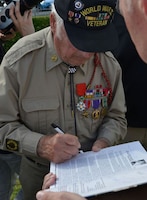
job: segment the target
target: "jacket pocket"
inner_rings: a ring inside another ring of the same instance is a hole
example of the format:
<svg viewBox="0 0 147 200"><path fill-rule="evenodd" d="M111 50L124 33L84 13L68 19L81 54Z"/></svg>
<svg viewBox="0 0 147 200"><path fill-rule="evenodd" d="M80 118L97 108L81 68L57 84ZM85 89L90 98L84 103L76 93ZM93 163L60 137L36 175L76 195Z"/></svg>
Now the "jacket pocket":
<svg viewBox="0 0 147 200"><path fill-rule="evenodd" d="M41 133L46 134L48 133L50 129L50 123L51 125L52 121L56 121L58 118L59 106L59 102L57 98L50 97L48 98L37 98L23 99L22 102L22 114L21 118L23 119L23 123L25 123L25 125L33 131L34 131Z"/></svg>

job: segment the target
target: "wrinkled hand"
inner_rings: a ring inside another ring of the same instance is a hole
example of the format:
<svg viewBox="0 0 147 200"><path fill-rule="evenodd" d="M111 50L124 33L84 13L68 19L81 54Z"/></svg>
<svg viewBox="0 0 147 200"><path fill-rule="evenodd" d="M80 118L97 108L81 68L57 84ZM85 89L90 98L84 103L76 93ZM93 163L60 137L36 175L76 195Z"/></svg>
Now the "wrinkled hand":
<svg viewBox="0 0 147 200"><path fill-rule="evenodd" d="M77 137L70 134L55 134L57 135L49 136L43 136L40 140L38 144L37 151L38 155L41 157L51 161L55 163L60 163L70 159L74 156L77 155L81 146L79 142Z"/></svg>
<svg viewBox="0 0 147 200"><path fill-rule="evenodd" d="M66 192L51 192L48 190L44 190L45 189L49 188L52 184L54 184L56 179L56 175L52 173L47 174L44 178L44 180L42 188L43 189L42 191L39 191L36 195L37 200L86 200L86 199L82 197L77 194Z"/></svg>
<svg viewBox="0 0 147 200"><path fill-rule="evenodd" d="M42 187L42 190L50 188L50 186L54 184L56 180L56 175L52 173L47 173L49 174L45 175Z"/></svg>
<svg viewBox="0 0 147 200"><path fill-rule="evenodd" d="M93 144L92 151L97 152L104 148L109 147L110 146L109 141L108 141L105 139L100 139L98 140Z"/></svg>
<svg viewBox="0 0 147 200"><path fill-rule="evenodd" d="M86 199L77 194L68 192L53 192L47 191L43 190L45 191L39 191L36 196L37 200L86 200Z"/></svg>
<svg viewBox="0 0 147 200"><path fill-rule="evenodd" d="M35 32L35 31L32 19L32 12L31 10L27 10L25 11L23 16L21 15L20 10L20 3L21 2L17 1L15 6L11 6L9 13L10 17L12 20L14 24L16 29L21 35L21 36L25 36Z"/></svg>

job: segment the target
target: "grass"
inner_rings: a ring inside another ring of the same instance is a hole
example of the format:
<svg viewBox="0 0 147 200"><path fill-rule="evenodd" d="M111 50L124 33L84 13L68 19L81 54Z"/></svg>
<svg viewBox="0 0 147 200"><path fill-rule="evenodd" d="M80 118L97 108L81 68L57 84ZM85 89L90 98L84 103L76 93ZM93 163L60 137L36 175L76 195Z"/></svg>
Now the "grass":
<svg viewBox="0 0 147 200"><path fill-rule="evenodd" d="M33 22L35 29L35 31L38 31L49 26L49 16L37 16L33 17ZM18 32L14 38L10 40L5 42L4 45L4 47L6 51L9 50L10 47L15 43L17 43L15 42L21 38L21 37L19 33Z"/></svg>
<svg viewBox="0 0 147 200"><path fill-rule="evenodd" d="M21 188L21 186L19 180L17 178L16 183L14 187L13 192L11 196L10 200L14 200L14 199L16 196L18 192Z"/></svg>

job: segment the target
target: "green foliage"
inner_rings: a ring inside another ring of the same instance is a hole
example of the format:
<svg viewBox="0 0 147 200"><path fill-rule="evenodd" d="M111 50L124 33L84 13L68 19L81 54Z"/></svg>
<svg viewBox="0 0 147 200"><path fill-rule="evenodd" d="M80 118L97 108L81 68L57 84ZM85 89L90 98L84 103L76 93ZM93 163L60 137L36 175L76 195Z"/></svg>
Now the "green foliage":
<svg viewBox="0 0 147 200"><path fill-rule="evenodd" d="M33 17L33 22L35 29L35 31L37 31L49 26L49 16L35 16L37 17Z"/></svg>
<svg viewBox="0 0 147 200"><path fill-rule="evenodd" d="M36 16L34 17L33 18L33 23L35 28L35 32L36 31L40 30L49 26L49 16ZM6 51L10 49L9 48L21 38L20 34L17 33L15 37L16 38L14 38L9 41L5 42L4 47Z"/></svg>
<svg viewBox="0 0 147 200"><path fill-rule="evenodd" d="M16 185L14 186L12 195L11 196L10 200L14 200L14 199L21 188L21 186L19 180L17 178L16 183Z"/></svg>

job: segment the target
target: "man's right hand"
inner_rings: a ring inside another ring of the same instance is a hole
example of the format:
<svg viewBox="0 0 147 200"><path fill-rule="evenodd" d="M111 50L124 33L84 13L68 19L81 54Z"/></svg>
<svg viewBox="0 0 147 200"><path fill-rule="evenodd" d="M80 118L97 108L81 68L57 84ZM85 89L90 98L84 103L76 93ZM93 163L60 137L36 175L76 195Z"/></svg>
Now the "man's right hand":
<svg viewBox="0 0 147 200"><path fill-rule="evenodd" d="M77 137L70 134L55 134L57 135L49 136L42 136L38 144L37 151L37 152L39 156L55 163L60 163L70 159L79 153L79 149L81 146L79 142Z"/></svg>

